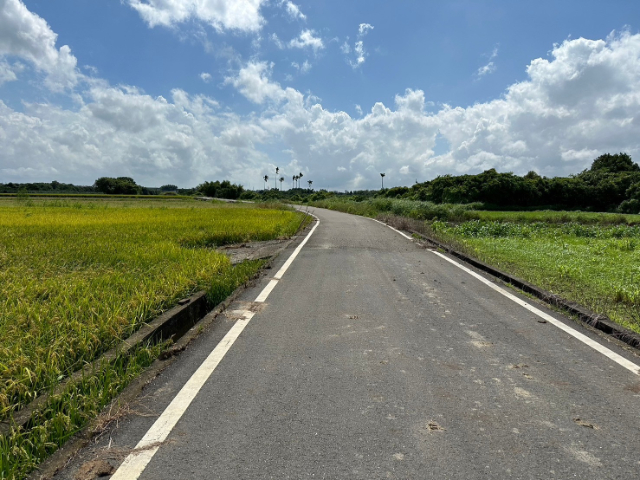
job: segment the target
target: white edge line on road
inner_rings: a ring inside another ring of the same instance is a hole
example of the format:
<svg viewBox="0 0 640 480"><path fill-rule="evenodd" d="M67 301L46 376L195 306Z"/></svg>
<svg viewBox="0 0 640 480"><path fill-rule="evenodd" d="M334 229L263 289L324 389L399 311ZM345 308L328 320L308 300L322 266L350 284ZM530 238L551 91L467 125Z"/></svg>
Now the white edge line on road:
<svg viewBox="0 0 640 480"><path fill-rule="evenodd" d="M560 321L540 310L468 268L447 256L437 251L431 251L435 254L469 274L494 290L531 312L572 336L615 362L635 374L640 376L640 366L632 362ZM398 230L391 226L377 220L373 219L376 222L386 226L413 242L413 238Z"/></svg>
<svg viewBox="0 0 640 480"><path fill-rule="evenodd" d="M138 479L163 442L182 416L201 388L213 372L252 318L255 313L245 309L241 319L236 322L178 393L176 396L135 447L134 452L129 455L110 479L114 480L133 480ZM316 215L308 214L314 217L317 221L305 238L290 256L275 276L256 298L255 302L264 302L316 229L320 222Z"/></svg>

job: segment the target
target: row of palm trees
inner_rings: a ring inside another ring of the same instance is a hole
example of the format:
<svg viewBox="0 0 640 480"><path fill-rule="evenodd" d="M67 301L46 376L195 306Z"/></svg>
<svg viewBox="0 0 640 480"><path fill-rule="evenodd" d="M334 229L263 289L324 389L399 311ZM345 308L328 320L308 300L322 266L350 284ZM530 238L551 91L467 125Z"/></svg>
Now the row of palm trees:
<svg viewBox="0 0 640 480"><path fill-rule="evenodd" d="M292 188L299 188L299 180L304 176L302 172L298 173L300 174L292 176ZM277 176L280 169L276 166L276 178L274 178L274 188L277 189L276 180L278 180ZM384 190L384 177L387 175L384 173L380 173L382 185L382 189ZM268 174L263 177L265 184L264 188L266 191L266 185L269 179ZM282 175L279 179L281 186L280 190L282 190L282 183L285 179ZM313 181L307 180L310 189Z"/></svg>
<svg viewBox="0 0 640 480"><path fill-rule="evenodd" d="M301 178L305 175L301 172L299 174L292 177L292 188L300 188L299 183ZM281 186L282 191L282 184L285 179L283 175L278 178L278 174L280 169L276 167L275 171L277 176L274 179L274 188L278 189L276 183L279 179ZM266 186L268 181L270 177L266 174L263 178L264 182L264 188L266 191ZM313 182L313 180L307 180L310 189Z"/></svg>

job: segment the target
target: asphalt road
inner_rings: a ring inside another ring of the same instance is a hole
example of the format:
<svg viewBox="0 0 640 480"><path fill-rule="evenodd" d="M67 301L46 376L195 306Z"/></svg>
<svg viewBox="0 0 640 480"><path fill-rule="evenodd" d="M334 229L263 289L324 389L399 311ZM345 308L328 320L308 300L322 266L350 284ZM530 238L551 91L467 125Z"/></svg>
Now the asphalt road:
<svg viewBox="0 0 640 480"><path fill-rule="evenodd" d="M229 313L206 332L146 389L145 395L131 407L134 413L119 422L118 427L79 457L56 478L74 478L80 465L96 458L118 464L131 451L229 329L239 320L232 311L251 309L256 313L215 369L141 474L141 479L295 479L310 478L389 479L568 479L640 479L640 377L510 300L447 261L372 220L329 211L313 210L321 223L263 304L251 303L290 254L285 251L269 274L229 309ZM636 355L541 306L537 307L635 363L640 363Z"/></svg>

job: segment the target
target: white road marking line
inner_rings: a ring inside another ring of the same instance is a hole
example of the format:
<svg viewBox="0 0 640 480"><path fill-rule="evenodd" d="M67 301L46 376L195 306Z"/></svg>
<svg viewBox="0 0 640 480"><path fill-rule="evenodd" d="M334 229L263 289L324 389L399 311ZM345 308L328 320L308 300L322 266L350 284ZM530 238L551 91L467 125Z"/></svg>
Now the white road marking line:
<svg viewBox="0 0 640 480"><path fill-rule="evenodd" d="M497 285L470 269L441 253L436 251L430 251L461 269L499 293L506 297L538 316L582 342L610 359L635 374L640 376L640 366L630 361L560 321L533 306ZM374 219L373 220L390 228L413 242L413 238L398 230L391 226Z"/></svg>
<svg viewBox="0 0 640 480"><path fill-rule="evenodd" d="M403 232L387 224L376 219L371 219L374 220L376 222L386 226L391 229L397 233L410 240L413 241L414 239Z"/></svg>
<svg viewBox="0 0 640 480"><path fill-rule="evenodd" d="M272 279L262 291L259 296L255 299L255 302L260 303L261 303L265 302L268 296L278 283L278 280Z"/></svg>
<svg viewBox="0 0 640 480"><path fill-rule="evenodd" d="M293 261L305 245L313 233L320 223L318 217L312 214L308 213L306 214L313 216L317 221L307 236L300 244L285 263L276 274L273 278L277 280L280 280Z"/></svg>
<svg viewBox="0 0 640 480"><path fill-rule="evenodd" d="M135 447L134 452L129 455L110 479L114 480L137 480L160 447L159 444L165 440L205 383L253 317L256 313L246 310L242 314L242 318L236 322L178 393L172 401ZM314 226L301 243L294 251L277 274L277 279L271 280L258 296L255 302L264 302L268 296L307 242L319 224L319 219L313 216L318 220Z"/></svg>

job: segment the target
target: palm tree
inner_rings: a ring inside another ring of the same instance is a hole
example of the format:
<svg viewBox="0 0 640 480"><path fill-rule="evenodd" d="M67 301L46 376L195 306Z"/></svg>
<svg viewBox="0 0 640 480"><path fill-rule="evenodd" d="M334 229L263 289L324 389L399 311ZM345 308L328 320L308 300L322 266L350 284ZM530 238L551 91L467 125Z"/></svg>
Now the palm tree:
<svg viewBox="0 0 640 480"><path fill-rule="evenodd" d="M299 186L298 182L300 178L299 175L297 175L293 178L295 178L296 184L296 188L300 187Z"/></svg>
<svg viewBox="0 0 640 480"><path fill-rule="evenodd" d="M311 189L311 186L313 182L312 180L308 180L307 182L309 186L309 189Z"/></svg>
<svg viewBox="0 0 640 480"><path fill-rule="evenodd" d="M281 182L281 186L280 190L282 190L282 183L285 179L284 176L282 176L279 178L280 184Z"/></svg>
<svg viewBox="0 0 640 480"><path fill-rule="evenodd" d="M265 183L264 190L266 190L266 183L269 179L269 176L267 175L266 174L263 178Z"/></svg>
<svg viewBox="0 0 640 480"><path fill-rule="evenodd" d="M298 179L301 179L303 177L303 173L301 171L298 176Z"/></svg>
<svg viewBox="0 0 640 480"><path fill-rule="evenodd" d="M274 188L278 189L277 188L277 184L276 183L277 179L277 175L279 171L279 167L276 167L275 172L276 170L276 177L274 179Z"/></svg>
<svg viewBox="0 0 640 480"><path fill-rule="evenodd" d="M382 189L384 189L384 182L383 180L386 175L385 173L380 173L381 177L382 185Z"/></svg>
<svg viewBox="0 0 640 480"><path fill-rule="evenodd" d="M292 189L295 188L295 182L297 178L295 174L293 177L292 175Z"/></svg>

